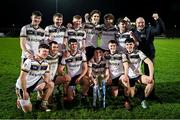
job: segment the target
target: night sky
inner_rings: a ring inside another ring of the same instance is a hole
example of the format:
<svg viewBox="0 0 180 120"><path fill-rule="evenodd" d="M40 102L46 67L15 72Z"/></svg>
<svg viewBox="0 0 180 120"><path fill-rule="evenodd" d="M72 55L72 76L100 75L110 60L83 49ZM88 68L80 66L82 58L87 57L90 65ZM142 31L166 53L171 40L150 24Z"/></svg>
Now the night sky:
<svg viewBox="0 0 180 120"><path fill-rule="evenodd" d="M88 12L92 11L93 9L97 9L101 11L102 12L102 16L107 13L111 13L115 15L115 19L116 18L127 16L132 20L130 21L135 21L136 17L142 16L144 17L147 23L152 21L151 15L152 17L153 12L157 12L164 21L167 28L172 28L175 24L179 30L180 28L180 23L179 25L180 19L177 17L180 17L180 0L179 1L151 0L137 1L139 0L58 0L58 12L62 13L64 16L64 23L71 22L72 18L73 15L78 14L84 16L85 13ZM45 27L47 25L52 24L52 16L56 11L56 0L6 0L1 3L0 12L1 18L0 27L8 27L13 25L21 27L26 24L31 23L30 19L31 13L32 11L37 10L41 11L43 15L43 20L41 24L42 27ZM101 21L103 20L102 18Z"/></svg>

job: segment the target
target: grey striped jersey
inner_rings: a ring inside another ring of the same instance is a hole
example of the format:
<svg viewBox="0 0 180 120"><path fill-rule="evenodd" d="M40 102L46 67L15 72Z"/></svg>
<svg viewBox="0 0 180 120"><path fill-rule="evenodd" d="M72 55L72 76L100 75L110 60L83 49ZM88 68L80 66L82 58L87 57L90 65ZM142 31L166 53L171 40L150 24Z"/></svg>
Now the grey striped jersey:
<svg viewBox="0 0 180 120"><path fill-rule="evenodd" d="M27 39L27 41L25 45L28 50L32 52L33 55L34 53L34 55L38 53L38 49L39 45L42 41L43 44L45 35L45 33L44 29L40 28L42 27L38 27L37 29L32 26L34 25L29 24L24 26L23 26L20 32L20 37L26 37ZM22 52L22 58L26 58L25 54L26 53Z"/></svg>
<svg viewBox="0 0 180 120"><path fill-rule="evenodd" d="M63 57L61 61L61 64L65 66L65 65L67 66L68 74L69 75L72 77L76 76L77 75L81 74L82 70L82 66L83 62L87 62L86 56L83 52L79 51L76 51L78 52L74 55L71 55L71 54L67 57Z"/></svg>
<svg viewBox="0 0 180 120"><path fill-rule="evenodd" d="M131 53L127 53L127 56L129 60L129 65L128 76L131 78L135 78L142 74L141 70L141 66L142 62L143 61L147 58L146 56L142 51L138 50L135 50Z"/></svg>
<svg viewBox="0 0 180 120"><path fill-rule="evenodd" d="M131 38L129 32L126 32L122 33L118 32L115 36L116 40L118 44L118 51L121 52L125 52L125 41L127 38Z"/></svg>
<svg viewBox="0 0 180 120"><path fill-rule="evenodd" d="M65 36L66 30L67 29L63 26L59 27L57 27L54 25L50 25L45 28L45 32L46 40L49 39L55 41L59 44L63 44L63 40Z"/></svg>
<svg viewBox="0 0 180 120"><path fill-rule="evenodd" d="M106 60L108 60L110 74L112 79L116 78L117 77L118 77L124 73L124 69L123 64L124 62L128 62L126 55L124 53L120 53L116 52L115 54L106 54L105 56Z"/></svg>
<svg viewBox="0 0 180 120"><path fill-rule="evenodd" d="M35 84L36 82L42 78L44 74L49 72L49 64L45 61L43 60L40 64L40 62L35 60L27 59L23 64L21 70L28 73L26 79L26 88L28 88ZM20 89L22 88L21 85L20 79L18 78L16 83L16 87Z"/></svg>
<svg viewBox="0 0 180 120"><path fill-rule="evenodd" d="M108 28L104 25L102 25L101 30L101 48L105 50L108 50L108 42L111 40L115 40L115 35L117 32L117 28L116 30L115 26L113 26L109 28Z"/></svg>
<svg viewBox="0 0 180 120"><path fill-rule="evenodd" d="M100 29L100 25L95 25L92 23L85 23L83 27L84 27L84 29L86 32L86 47L91 46L95 47L95 49L98 45L98 41L97 43L98 39L98 36L100 32L101 28Z"/></svg>
<svg viewBox="0 0 180 120"><path fill-rule="evenodd" d="M106 69L110 68L108 67L108 63L105 58L103 58L98 62L95 61L93 57L88 63L89 70L90 68L92 71L92 75L95 79L96 78L99 76L105 76L105 73Z"/></svg>
<svg viewBox="0 0 180 120"><path fill-rule="evenodd" d="M66 34L66 36L68 40L72 38L77 40L79 47L77 48L82 48L82 44L85 39L86 41L86 32L85 31L82 27L78 29L77 30L73 28L67 29Z"/></svg>
<svg viewBox="0 0 180 120"><path fill-rule="evenodd" d="M46 62L47 61L49 65L50 77L51 80L54 80L55 74L56 76L58 66L60 63L60 57L63 56L59 53L55 55L54 56L49 53L48 57L46 58Z"/></svg>

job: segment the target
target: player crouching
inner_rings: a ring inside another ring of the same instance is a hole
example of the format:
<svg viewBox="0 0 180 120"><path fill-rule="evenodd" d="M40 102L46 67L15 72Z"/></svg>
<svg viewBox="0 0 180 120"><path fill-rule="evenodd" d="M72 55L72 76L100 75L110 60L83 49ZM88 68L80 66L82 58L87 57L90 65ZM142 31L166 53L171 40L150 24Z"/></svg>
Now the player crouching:
<svg viewBox="0 0 180 120"><path fill-rule="evenodd" d="M18 98L17 101L17 107L19 108L21 107L24 112L31 112L32 110L32 104L30 100L30 93L34 91L40 91L42 100L41 105L41 109L45 111L50 111L50 109L48 107L48 101L49 97L52 93L54 88L54 83L50 81L49 69L49 65L48 64L44 59L48 56L49 50L49 46L45 44L40 44L38 49L39 49L38 53L39 54L35 55L34 59L27 59L24 63L21 69L21 72L19 78L17 79L16 86L16 93Z"/></svg>

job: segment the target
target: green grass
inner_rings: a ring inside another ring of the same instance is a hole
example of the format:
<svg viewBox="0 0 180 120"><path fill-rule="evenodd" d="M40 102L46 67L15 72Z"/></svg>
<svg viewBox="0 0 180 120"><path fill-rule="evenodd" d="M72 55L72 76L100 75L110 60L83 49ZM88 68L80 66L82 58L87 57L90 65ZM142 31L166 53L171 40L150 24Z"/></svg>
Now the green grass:
<svg viewBox="0 0 180 120"><path fill-rule="evenodd" d="M161 98L162 104L158 101L149 101L150 108L145 110L141 108L141 106L135 103L133 109L131 112L126 111L122 105L116 106L110 104L106 109L100 109L97 111L93 111L93 109L83 108L79 105L78 105L71 109L63 108L57 110L55 106L52 112L48 113L39 111L35 109L30 113L24 113L16 108L16 99L15 90L14 90L17 77L19 76L21 57L20 59L21 53L19 43L19 38L0 38L0 65L1 66L0 75L0 119L10 119L14 118L19 119L25 118L26 119L47 119L45 118L52 119L50 118L57 119L100 119L122 119L120 118L129 119L135 118L140 119L179 119L180 117L180 57L180 39L156 39L155 42L156 49L155 78L156 84L155 89L156 87L156 94ZM32 97L33 104L35 100L35 97Z"/></svg>

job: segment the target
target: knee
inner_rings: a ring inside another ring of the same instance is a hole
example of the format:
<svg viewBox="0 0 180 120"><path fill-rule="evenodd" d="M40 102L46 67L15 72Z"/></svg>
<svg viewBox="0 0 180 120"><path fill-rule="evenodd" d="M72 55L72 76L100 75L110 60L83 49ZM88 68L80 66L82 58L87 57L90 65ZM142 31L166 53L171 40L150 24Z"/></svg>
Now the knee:
<svg viewBox="0 0 180 120"><path fill-rule="evenodd" d="M52 81L48 83L47 86L49 89L53 89L54 87L54 81L53 83Z"/></svg>

